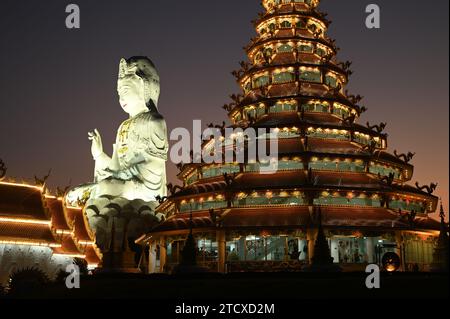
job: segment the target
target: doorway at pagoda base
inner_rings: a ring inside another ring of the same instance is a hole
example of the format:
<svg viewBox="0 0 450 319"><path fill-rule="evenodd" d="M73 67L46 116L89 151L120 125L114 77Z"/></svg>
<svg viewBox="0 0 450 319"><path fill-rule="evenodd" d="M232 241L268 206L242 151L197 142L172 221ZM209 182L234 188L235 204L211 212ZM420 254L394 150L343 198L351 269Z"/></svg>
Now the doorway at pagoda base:
<svg viewBox="0 0 450 319"><path fill-rule="evenodd" d="M228 239L226 243L227 261L230 262L261 261L289 261L291 260L304 261L308 260L308 247L306 239L303 237L288 235L256 235L248 234Z"/></svg>
<svg viewBox="0 0 450 319"><path fill-rule="evenodd" d="M364 233L359 231L327 231L327 237L331 255L335 264L339 264L343 267L344 271L360 271L365 269L365 265L370 264L377 264L382 267L382 259L385 254L389 252L393 252L401 255L401 248L397 243L395 237L395 233L378 233L368 232Z"/></svg>
<svg viewBox="0 0 450 319"><path fill-rule="evenodd" d="M219 254L218 249L218 245L215 232L213 233L198 233L193 235L196 243L196 259L197 265L213 271L217 271L218 259ZM181 256L187 236L181 235L179 236L169 237L167 240L167 259L165 268L168 273L181 262L182 257Z"/></svg>
<svg viewBox="0 0 450 319"><path fill-rule="evenodd" d="M421 232L415 232L411 231L403 234L403 248L405 264L405 271L416 272L425 272L430 271L430 267L433 261L433 253L437 243L437 233L434 234Z"/></svg>
<svg viewBox="0 0 450 319"><path fill-rule="evenodd" d="M308 264L308 244L306 240L306 234L299 232L288 234L271 234L263 232L257 235L249 233L232 233L227 236L226 249L226 266L227 272L260 271L300 271L303 265Z"/></svg>

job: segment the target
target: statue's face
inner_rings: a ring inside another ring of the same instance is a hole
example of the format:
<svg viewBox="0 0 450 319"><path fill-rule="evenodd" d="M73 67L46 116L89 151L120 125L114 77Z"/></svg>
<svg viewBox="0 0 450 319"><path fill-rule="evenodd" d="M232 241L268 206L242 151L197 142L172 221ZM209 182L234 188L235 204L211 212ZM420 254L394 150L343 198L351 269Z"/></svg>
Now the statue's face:
<svg viewBox="0 0 450 319"><path fill-rule="evenodd" d="M119 101L121 106L125 112L129 114L133 114L136 110L142 108L142 105L146 105L145 104L144 83L142 78L133 73L128 73L123 77L118 80L117 89L119 96Z"/></svg>

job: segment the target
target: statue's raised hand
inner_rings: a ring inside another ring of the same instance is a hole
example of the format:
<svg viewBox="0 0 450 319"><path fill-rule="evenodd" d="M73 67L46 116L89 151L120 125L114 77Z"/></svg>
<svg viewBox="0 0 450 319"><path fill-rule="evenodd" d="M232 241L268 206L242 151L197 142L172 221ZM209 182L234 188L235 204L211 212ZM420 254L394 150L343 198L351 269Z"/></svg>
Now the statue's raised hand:
<svg viewBox="0 0 450 319"><path fill-rule="evenodd" d="M89 132L88 135L89 140L91 140L92 141L91 152L94 159L97 159L102 153L103 155L103 149L102 142L100 134L96 128L93 132Z"/></svg>

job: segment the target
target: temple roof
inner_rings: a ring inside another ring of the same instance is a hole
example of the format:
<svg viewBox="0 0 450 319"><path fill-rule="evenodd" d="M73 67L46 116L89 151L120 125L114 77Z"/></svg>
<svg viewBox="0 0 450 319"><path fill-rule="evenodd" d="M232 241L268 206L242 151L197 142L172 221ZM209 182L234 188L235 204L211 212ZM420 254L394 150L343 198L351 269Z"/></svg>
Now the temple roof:
<svg viewBox="0 0 450 319"><path fill-rule="evenodd" d="M49 216L45 210L42 199L42 189L38 187L9 183L0 182L0 216L8 216L16 218L31 219L44 220L48 220Z"/></svg>
<svg viewBox="0 0 450 319"><path fill-rule="evenodd" d="M15 244L40 245L45 245L53 248L54 253L71 256L85 256L89 264L99 264L101 254L94 243L93 237L89 230L89 225L82 210L73 208L65 207L61 199L43 194L43 188L33 186L0 182L0 242Z"/></svg>
<svg viewBox="0 0 450 319"><path fill-rule="evenodd" d="M173 215L163 222L155 227L151 232L158 232L172 230L189 229L191 224L190 217L190 213L186 213L180 214ZM193 228L202 228L215 227L211 219L208 211L204 211L202 212L197 212L193 214L192 221Z"/></svg>
<svg viewBox="0 0 450 319"><path fill-rule="evenodd" d="M90 233L88 229L87 221L84 219L82 210L81 212L80 210L80 214L74 218L74 224L73 226L75 234L78 240L85 241L92 241L94 240Z"/></svg>
<svg viewBox="0 0 450 319"><path fill-rule="evenodd" d="M432 218L420 216L418 217L416 217L415 221L414 221L417 228L422 229L432 229L437 231L441 229L441 223L438 221Z"/></svg>
<svg viewBox="0 0 450 319"><path fill-rule="evenodd" d="M302 125L309 126L307 125L323 127L331 129L335 129L351 131L356 131L374 136L379 136L383 135L364 126L356 123L351 125L343 123L341 118L339 118L334 115L329 113L311 112L305 112L303 120L297 112L280 112L278 113L271 113L261 118L256 124L257 127L280 127L278 128L289 127L290 125L297 126Z"/></svg>
<svg viewBox="0 0 450 319"><path fill-rule="evenodd" d="M365 173L351 172L346 172L344 175L342 172L328 171L316 171L313 173L314 185L317 186L325 186L350 187L367 188L371 189L376 188L384 188L385 185L377 178Z"/></svg>
<svg viewBox="0 0 450 319"><path fill-rule="evenodd" d="M0 241L6 242L17 243L19 244L22 243L40 245L56 245L60 243L56 240L48 224L39 224L16 222L5 222L0 220Z"/></svg>
<svg viewBox="0 0 450 319"><path fill-rule="evenodd" d="M54 253L63 255L76 256L84 256L83 252L80 250L70 235L69 236L65 235L61 241L61 247L55 248L53 249Z"/></svg>
<svg viewBox="0 0 450 319"><path fill-rule="evenodd" d="M221 220L220 225L225 228L244 227L301 227L311 224L309 211L307 206L298 206L296 207L273 207L251 208L238 208L230 210L230 212L225 214Z"/></svg>
<svg viewBox="0 0 450 319"><path fill-rule="evenodd" d="M414 226L411 226L405 217L392 210L384 208L340 207L322 206L322 224L324 227L339 228L361 228L415 230L439 230L440 224L438 221L427 217L416 217ZM265 229L276 228L304 228L313 226L318 222L314 222L314 218L310 213L308 206L295 206L289 207L268 207L238 208L224 209L222 215L217 220L217 226L220 228L232 229L247 228ZM151 233L186 230L190 228L190 214L183 213L174 215L153 229ZM209 212L205 211L193 213L192 223L193 229L197 229L215 228L216 226L211 219Z"/></svg>
<svg viewBox="0 0 450 319"><path fill-rule="evenodd" d="M408 224L402 220L402 218L391 210L384 208L359 208L337 207L322 207L323 226L360 227L367 227L400 228L409 228Z"/></svg>
<svg viewBox="0 0 450 319"><path fill-rule="evenodd" d="M52 224L53 228L59 230L70 231L71 229L68 219L65 213L62 201L52 197L46 197L45 201L50 212L52 217Z"/></svg>
<svg viewBox="0 0 450 319"><path fill-rule="evenodd" d="M322 153L326 153L341 154L341 156L350 155L367 155L367 153L358 145L352 142L345 140L335 140L316 138L308 138L308 150L311 152Z"/></svg>
<svg viewBox="0 0 450 319"><path fill-rule="evenodd" d="M89 265L96 265L100 264L101 260L101 254L98 248L95 247L97 246L89 245L87 246L86 247L84 253L85 255L85 259Z"/></svg>
<svg viewBox="0 0 450 319"><path fill-rule="evenodd" d="M94 236L90 230L90 227L87 218L85 214L81 208L71 207L65 207L65 211L67 215L69 222L72 226L75 235L78 240L83 241L94 241Z"/></svg>
<svg viewBox="0 0 450 319"><path fill-rule="evenodd" d="M375 175L363 172L343 172L327 170L313 170L310 180L306 170L294 170L292 171L279 171L274 174L262 174L258 172L248 172L237 175L234 182L228 188L223 176L219 176L207 179L197 183L191 184L175 194L177 198L188 196L227 191L231 191L236 193L242 191L288 189L338 189L364 190L384 192L393 192L410 193L422 196L430 199L437 200L434 196L420 190L413 186L405 184L396 184L388 185L382 181Z"/></svg>

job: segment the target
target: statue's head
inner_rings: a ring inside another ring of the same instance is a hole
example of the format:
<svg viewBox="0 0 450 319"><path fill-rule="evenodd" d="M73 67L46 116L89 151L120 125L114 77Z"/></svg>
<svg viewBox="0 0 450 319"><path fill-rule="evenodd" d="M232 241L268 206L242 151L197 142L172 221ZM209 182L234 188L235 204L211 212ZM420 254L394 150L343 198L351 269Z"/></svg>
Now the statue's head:
<svg viewBox="0 0 450 319"><path fill-rule="evenodd" d="M138 108L144 105L151 111L157 111L157 107L160 91L160 80L156 68L150 59L146 57L132 57L126 60L122 58L120 62L117 88L121 105L125 112L131 114L135 112L134 108Z"/></svg>

